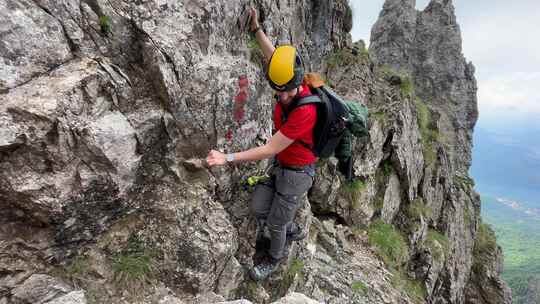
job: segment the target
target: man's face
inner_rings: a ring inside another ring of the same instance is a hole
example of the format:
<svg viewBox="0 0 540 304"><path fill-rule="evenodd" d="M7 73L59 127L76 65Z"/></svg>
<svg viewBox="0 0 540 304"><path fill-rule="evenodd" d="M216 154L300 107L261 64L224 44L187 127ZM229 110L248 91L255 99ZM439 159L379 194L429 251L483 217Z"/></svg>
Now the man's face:
<svg viewBox="0 0 540 304"><path fill-rule="evenodd" d="M278 95L279 99L283 104L287 104L292 101L292 100L296 95L298 91L298 88L295 88L289 91L279 92L281 91L276 91L276 95Z"/></svg>

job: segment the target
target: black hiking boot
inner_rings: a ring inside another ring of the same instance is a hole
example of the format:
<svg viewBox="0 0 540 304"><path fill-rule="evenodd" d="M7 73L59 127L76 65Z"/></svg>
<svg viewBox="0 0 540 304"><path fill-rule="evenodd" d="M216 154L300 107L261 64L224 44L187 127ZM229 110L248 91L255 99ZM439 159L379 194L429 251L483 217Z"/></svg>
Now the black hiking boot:
<svg viewBox="0 0 540 304"><path fill-rule="evenodd" d="M256 281L260 281L264 280L270 276L275 270L277 270L280 260L275 259L271 257L266 257L262 262L255 266L251 269L250 274L251 278Z"/></svg>

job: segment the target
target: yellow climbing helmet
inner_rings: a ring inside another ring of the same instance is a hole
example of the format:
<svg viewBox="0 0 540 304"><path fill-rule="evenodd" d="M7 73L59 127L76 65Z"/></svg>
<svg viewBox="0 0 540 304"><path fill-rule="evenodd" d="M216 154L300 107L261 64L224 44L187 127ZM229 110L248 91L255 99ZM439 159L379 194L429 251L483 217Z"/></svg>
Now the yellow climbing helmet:
<svg viewBox="0 0 540 304"><path fill-rule="evenodd" d="M283 45L278 47L277 47L273 53L268 65L267 74L267 78L272 88L278 91L289 91L301 85L304 75L304 69L302 60L296 49L290 45Z"/></svg>

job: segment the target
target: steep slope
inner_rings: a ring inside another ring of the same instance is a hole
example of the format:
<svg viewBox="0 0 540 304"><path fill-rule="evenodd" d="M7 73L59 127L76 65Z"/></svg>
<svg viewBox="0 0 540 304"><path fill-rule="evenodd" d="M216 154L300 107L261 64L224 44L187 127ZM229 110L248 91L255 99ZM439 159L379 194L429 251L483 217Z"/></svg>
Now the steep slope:
<svg viewBox="0 0 540 304"><path fill-rule="evenodd" d="M356 141L355 183L344 183L333 160L319 162L317 181L296 220L310 230L309 238L290 247L288 261L263 285L250 281L244 270L252 264L255 222L248 215L249 191L242 183L244 177L263 172L266 162L208 170L200 163L210 148L235 151L263 143L271 134L272 93L264 79L260 52L245 29L247 1L218 1L28 0L0 1L3 24L0 75L0 255L0 303L212 303L230 299L247 298L257 303L269 303L295 291L323 303L464 303L465 294L481 297L486 303L502 303L509 299L496 267L500 252L489 252L487 265L471 276L474 242L479 225L479 201L466 174L470 158L470 135L474 126L476 101L471 65L447 64L430 73L420 73L421 60L412 55L403 63L385 62L384 50L403 49L414 55L419 44L409 36L423 17L427 25L444 16L435 9L452 5L433 0L421 19L408 1L387 1L381 19L396 13L404 23L388 28L378 25L373 31L393 33L395 29L406 30L408 37L385 47L383 37L368 54L363 45L350 42L351 12L345 1L255 1L263 28L275 43L292 43L300 48L310 70L323 72L336 91L347 98L367 103L371 111L370 136ZM433 44L445 37L459 37L459 32L442 30L421 40ZM419 75L440 85L429 88L422 86ZM448 93L458 105L446 106ZM380 235L393 237L390 244L381 241ZM309 301L303 295L292 294L288 297ZM485 285L494 290L486 297ZM410 80L401 70L410 71ZM447 60L441 55L433 60Z"/></svg>

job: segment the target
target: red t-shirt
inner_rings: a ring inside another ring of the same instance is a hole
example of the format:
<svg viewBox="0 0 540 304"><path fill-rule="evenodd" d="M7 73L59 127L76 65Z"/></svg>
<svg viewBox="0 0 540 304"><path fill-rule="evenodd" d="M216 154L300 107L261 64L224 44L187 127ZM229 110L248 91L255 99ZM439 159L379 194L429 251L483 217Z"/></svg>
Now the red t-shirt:
<svg viewBox="0 0 540 304"><path fill-rule="evenodd" d="M316 105L310 104L299 107L295 109L289 114L286 122L282 126L282 104L277 102L274 113L274 121L276 132L279 131L286 137L295 141L281 152L277 154L277 159L281 164L294 166L311 164L315 162L316 158L313 152L301 144L299 140L313 147L313 129L315 125L317 116ZM302 85L303 90L297 97L303 97L313 95L307 85Z"/></svg>

